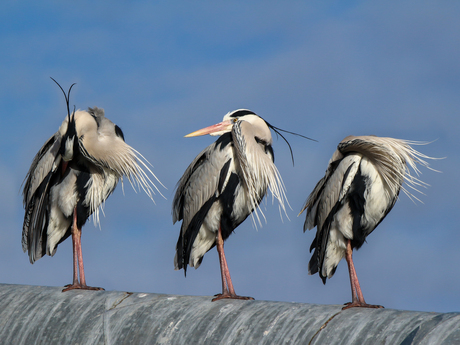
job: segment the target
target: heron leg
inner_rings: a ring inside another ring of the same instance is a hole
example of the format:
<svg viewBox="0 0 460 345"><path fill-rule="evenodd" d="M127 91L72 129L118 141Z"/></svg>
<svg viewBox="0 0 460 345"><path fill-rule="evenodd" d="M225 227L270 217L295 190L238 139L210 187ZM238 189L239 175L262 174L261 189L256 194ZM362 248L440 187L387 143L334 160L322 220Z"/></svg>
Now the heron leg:
<svg viewBox="0 0 460 345"><path fill-rule="evenodd" d="M71 231L72 236L73 248L73 283L65 286L67 287L61 291L64 292L75 289L96 290L104 290L103 288L97 287L91 287L86 285L86 281L84 271L82 252L81 245L81 229L78 228L77 223L77 216L76 209L74 209L73 219L73 223ZM78 280L78 270L80 277L80 283Z"/></svg>
<svg viewBox="0 0 460 345"><path fill-rule="evenodd" d="M255 298L236 295L231 279L224 251L224 243L221 232L220 226L219 228L216 240L216 247L218 252L220 264L222 283L222 293L214 296L217 296L211 300L213 301L224 299L233 299L252 300Z"/></svg>
<svg viewBox="0 0 460 345"><path fill-rule="evenodd" d="M77 237L74 230L73 230L75 225L73 225L71 230L72 236L73 257L73 281L72 285L77 285L79 284L78 277L78 257L77 252L78 254L77 248L78 244L77 243ZM74 217L75 219L75 214Z"/></svg>
<svg viewBox="0 0 460 345"><path fill-rule="evenodd" d="M371 305L366 303L364 299L356 272L352 258L353 249L352 248L350 238L347 242L347 247L346 251L345 256L348 266L351 286L352 294L352 302L346 303L346 306L342 308L343 310L354 307L377 308L383 308L383 306L377 305Z"/></svg>

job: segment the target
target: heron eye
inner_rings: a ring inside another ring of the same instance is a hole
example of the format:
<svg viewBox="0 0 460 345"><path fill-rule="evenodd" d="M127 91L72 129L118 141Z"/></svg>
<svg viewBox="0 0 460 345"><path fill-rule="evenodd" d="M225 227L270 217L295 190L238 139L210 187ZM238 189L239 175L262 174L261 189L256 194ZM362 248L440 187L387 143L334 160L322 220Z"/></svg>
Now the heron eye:
<svg viewBox="0 0 460 345"><path fill-rule="evenodd" d="M234 118L233 121L235 123L239 120L236 118Z"/></svg>

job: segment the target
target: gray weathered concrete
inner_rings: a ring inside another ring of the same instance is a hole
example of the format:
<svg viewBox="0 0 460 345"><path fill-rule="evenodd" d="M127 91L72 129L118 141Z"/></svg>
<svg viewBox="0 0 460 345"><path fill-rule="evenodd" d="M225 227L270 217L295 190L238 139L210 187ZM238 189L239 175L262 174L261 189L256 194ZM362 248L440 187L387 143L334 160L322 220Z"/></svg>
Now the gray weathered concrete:
<svg viewBox="0 0 460 345"><path fill-rule="evenodd" d="M377 310L356 308L342 311L340 305L319 305L281 302L253 301L238 301L234 300L211 302L211 297L182 296L155 294L119 292L72 291L61 294L62 287L49 287L0 284L0 344L159 344L373 344L460 344L460 313L448 313L444 314L383 309Z"/></svg>

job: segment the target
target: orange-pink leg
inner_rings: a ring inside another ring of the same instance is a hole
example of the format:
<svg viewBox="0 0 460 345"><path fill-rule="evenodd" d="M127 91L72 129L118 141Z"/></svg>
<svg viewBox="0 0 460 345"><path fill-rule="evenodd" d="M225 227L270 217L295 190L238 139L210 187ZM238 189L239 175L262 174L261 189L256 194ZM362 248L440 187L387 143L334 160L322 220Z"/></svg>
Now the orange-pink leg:
<svg viewBox="0 0 460 345"><path fill-rule="evenodd" d="M346 251L345 256L348 266L351 286L352 294L352 302L346 303L346 306L342 308L343 310L354 307L377 308L383 308L383 306L377 305L371 305L366 303L363 296L358 279L352 258L352 254L353 250L351 246L351 240L347 240L347 247Z"/></svg>
<svg viewBox="0 0 460 345"><path fill-rule="evenodd" d="M71 233L72 233L73 251L73 283L65 286L67 287L61 291L63 292L75 289L96 290L104 290L103 288L97 287L91 287L86 285L86 282L84 270L82 253L81 244L81 230L77 226L77 221L76 208L73 215L73 223ZM80 276L80 283L78 280L78 273Z"/></svg>
<svg viewBox="0 0 460 345"><path fill-rule="evenodd" d="M252 300L255 298L236 295L231 279L224 251L224 243L221 232L220 226L218 232L216 239L216 247L218 252L220 264L222 283L222 293L214 296L217 296L211 300L213 301L224 299L233 299Z"/></svg>

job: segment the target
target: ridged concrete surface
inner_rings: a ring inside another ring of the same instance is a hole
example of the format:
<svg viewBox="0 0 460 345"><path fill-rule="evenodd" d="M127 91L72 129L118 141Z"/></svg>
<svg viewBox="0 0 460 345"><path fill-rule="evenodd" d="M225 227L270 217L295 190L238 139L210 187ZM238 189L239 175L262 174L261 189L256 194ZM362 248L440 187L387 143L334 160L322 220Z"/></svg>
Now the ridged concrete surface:
<svg viewBox="0 0 460 345"><path fill-rule="evenodd" d="M0 344L149 344L345 344L460 344L460 313L434 313L379 309L351 309L342 311L340 305L320 305L280 302L231 300L211 302L211 297L181 296L144 293L79 291L61 292L62 287L49 287L0 284Z"/></svg>

